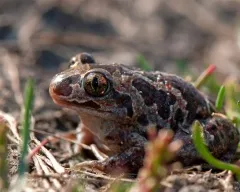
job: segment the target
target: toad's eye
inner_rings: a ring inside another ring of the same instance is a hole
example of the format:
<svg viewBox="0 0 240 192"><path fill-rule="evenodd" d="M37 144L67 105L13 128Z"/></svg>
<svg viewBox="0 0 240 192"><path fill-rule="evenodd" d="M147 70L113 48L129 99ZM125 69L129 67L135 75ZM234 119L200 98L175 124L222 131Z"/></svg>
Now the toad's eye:
<svg viewBox="0 0 240 192"><path fill-rule="evenodd" d="M80 60L82 64L91 64L95 63L95 61L92 55L88 53L84 52L82 53L80 53L79 56Z"/></svg>
<svg viewBox="0 0 240 192"><path fill-rule="evenodd" d="M83 82L83 86L86 92L90 95L96 97L100 97L106 95L108 92L110 87L110 83L108 79L102 73L96 72L91 72L93 73L89 73L84 77Z"/></svg>
<svg viewBox="0 0 240 192"><path fill-rule="evenodd" d="M75 67L77 64L77 58L76 57L72 57L69 62L68 67L69 68Z"/></svg>
<svg viewBox="0 0 240 192"><path fill-rule="evenodd" d="M84 65L85 64L94 64L95 62L95 61L92 55L88 53L84 52L82 53L80 53L74 57L72 57L72 58L69 62L69 68L71 68L75 67L80 64Z"/></svg>

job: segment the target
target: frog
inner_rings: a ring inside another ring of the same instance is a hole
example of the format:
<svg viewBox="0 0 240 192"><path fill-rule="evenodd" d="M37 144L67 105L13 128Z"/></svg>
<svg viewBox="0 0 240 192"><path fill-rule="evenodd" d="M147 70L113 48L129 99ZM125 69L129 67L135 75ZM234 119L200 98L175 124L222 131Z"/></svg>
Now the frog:
<svg viewBox="0 0 240 192"><path fill-rule="evenodd" d="M174 136L173 140L180 140L184 143L178 151L174 160L179 161L185 166L188 166L200 163L204 161L198 153L193 143L191 127L195 121L199 122L203 129L203 135L206 145L213 156L223 161L231 162L234 158L239 140L239 133L237 128L223 115L217 115L211 101L191 83L186 81L177 75L159 71L145 71L119 63L108 64L96 62L94 57L91 54L83 52L71 58L69 68L55 75L51 81L49 88L50 95L56 104L76 111L79 115L80 119L80 130L79 143L89 144L94 143L108 156L105 159L82 162L82 164L103 171L104 173L121 172L137 173L142 166L145 154L145 147L149 141L148 134L149 129L154 128L158 131L164 129L169 129L174 132Z"/></svg>

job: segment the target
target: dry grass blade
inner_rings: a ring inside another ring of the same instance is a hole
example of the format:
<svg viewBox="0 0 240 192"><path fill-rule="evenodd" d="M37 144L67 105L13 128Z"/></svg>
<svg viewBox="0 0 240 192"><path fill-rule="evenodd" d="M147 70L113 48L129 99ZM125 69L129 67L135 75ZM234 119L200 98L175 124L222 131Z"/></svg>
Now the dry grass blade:
<svg viewBox="0 0 240 192"><path fill-rule="evenodd" d="M74 144L79 145L84 149L92 151L91 147L89 147L89 146L82 143L77 142L67 138L61 135L55 134L40 130L33 130L33 129L30 131L44 135L49 136L48 140L49 139L51 141L53 141L57 139L63 140Z"/></svg>
<svg viewBox="0 0 240 192"><path fill-rule="evenodd" d="M6 76L9 80L11 87L14 93L14 97L19 106L22 106L23 102L22 94L21 93L20 88L20 84L19 71L17 67L19 64L19 58L15 55L8 53L7 50L3 49L1 49L0 52L1 57L3 60L4 67L3 68L5 71Z"/></svg>
<svg viewBox="0 0 240 192"><path fill-rule="evenodd" d="M130 183L134 183L137 181L134 179L130 179L118 177L117 178L115 177L111 177L110 175L96 174L85 171L79 170L76 172L83 174L87 176L90 176L95 178L99 178L110 181L114 181L118 179L121 181L130 182Z"/></svg>
<svg viewBox="0 0 240 192"><path fill-rule="evenodd" d="M51 173L51 169L49 169L49 168L43 160L38 156L37 160L44 174L48 174L47 175ZM55 178L51 178L50 181L53 182L54 186L58 189L61 189L61 185L59 181L56 179Z"/></svg>
<svg viewBox="0 0 240 192"><path fill-rule="evenodd" d="M43 146L41 148L42 153L46 155L51 162L52 164L52 168L58 173L64 173L65 171L64 167L61 166L57 161L53 155ZM37 145L41 145L41 142L36 139L33 138L33 140Z"/></svg>
<svg viewBox="0 0 240 192"><path fill-rule="evenodd" d="M0 116L0 158L0 191L7 191L7 190L9 186L8 175L7 176L8 171L7 154L8 156L7 143L7 126L6 121L2 118Z"/></svg>
<svg viewBox="0 0 240 192"><path fill-rule="evenodd" d="M6 120L9 126L8 127L14 137L15 137L16 141L18 141L18 145L19 144L20 138L19 134L17 130L17 122L15 118L11 115L3 112L4 111L0 111L0 117L1 117Z"/></svg>
<svg viewBox="0 0 240 192"><path fill-rule="evenodd" d="M100 151L95 144L92 144L91 147L93 153L98 160L105 160L108 156Z"/></svg>

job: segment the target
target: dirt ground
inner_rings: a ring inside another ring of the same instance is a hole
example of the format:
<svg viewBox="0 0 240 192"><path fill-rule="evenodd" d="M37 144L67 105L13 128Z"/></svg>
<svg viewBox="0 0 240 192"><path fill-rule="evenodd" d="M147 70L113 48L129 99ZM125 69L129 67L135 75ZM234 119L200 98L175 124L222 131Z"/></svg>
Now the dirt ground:
<svg viewBox="0 0 240 192"><path fill-rule="evenodd" d="M0 110L11 115L19 121L23 102L22 95L24 84L30 76L36 81L33 116L35 123L34 129L54 134L73 130L77 127L79 120L74 112L59 108L52 101L48 92L49 82L55 74L67 68L69 58L80 52L91 52L98 62L109 63L117 62L129 65L137 66L137 57L142 54L149 63L152 69L182 75L187 75L181 71L181 66L185 66L188 72L196 76L209 64L216 64L218 77L220 83L226 76L233 76L239 78L240 70L240 29L239 25L240 15L240 2L236 0L167 0L136 0L132 1L122 0L93 0L43 0L39 1L23 0L0 0ZM190 191L240 191L239 183L235 182L231 174L226 172L212 173L209 170L205 171L193 169L175 173L167 178L165 182L166 191L170 192L179 191L183 192ZM57 191L71 191L74 182L87 181L87 185L83 184L85 191L107 190L108 179L85 174L50 178L41 178L36 165L33 161L30 168L31 175L28 181L29 189L36 191L45 191L51 188ZM77 161L82 161L81 157L72 158L74 145L65 141L58 141L52 145L47 144L46 148L52 153L61 166L68 167ZM17 168L17 160L19 155L18 146L13 144L8 147L12 154L10 158L10 176L15 175ZM45 138L46 134L35 133L39 141ZM50 173L58 173L53 168L49 168ZM30 145L37 146L37 140ZM47 158L43 161L49 166Z"/></svg>

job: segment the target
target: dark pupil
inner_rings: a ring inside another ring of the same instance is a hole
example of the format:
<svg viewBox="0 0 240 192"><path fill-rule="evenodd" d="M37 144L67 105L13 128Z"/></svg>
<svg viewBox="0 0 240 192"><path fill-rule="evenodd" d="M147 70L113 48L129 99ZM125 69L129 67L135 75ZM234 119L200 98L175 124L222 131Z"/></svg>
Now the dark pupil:
<svg viewBox="0 0 240 192"><path fill-rule="evenodd" d="M92 81L92 88L96 91L99 85L98 80L97 76L96 78L95 76Z"/></svg>

